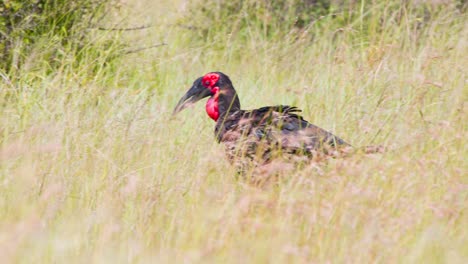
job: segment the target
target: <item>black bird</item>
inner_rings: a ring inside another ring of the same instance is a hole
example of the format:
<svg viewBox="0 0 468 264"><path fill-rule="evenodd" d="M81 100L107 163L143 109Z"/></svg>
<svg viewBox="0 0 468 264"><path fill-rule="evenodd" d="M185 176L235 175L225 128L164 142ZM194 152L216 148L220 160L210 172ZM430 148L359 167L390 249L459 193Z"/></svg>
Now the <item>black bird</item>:
<svg viewBox="0 0 468 264"><path fill-rule="evenodd" d="M278 157L304 160L304 158L335 156L348 153L354 148L342 139L325 130L310 123L297 113L302 111L295 107L286 105L268 106L252 110L242 110L238 96L228 76L221 72L210 72L194 81L193 85L180 100L174 110L174 115L187 107L206 97L210 97L205 105L208 116L216 122L215 133L217 141L225 145L229 160L234 163L239 171L243 172L248 168L266 164ZM381 148L369 146L365 152L379 152Z"/></svg>

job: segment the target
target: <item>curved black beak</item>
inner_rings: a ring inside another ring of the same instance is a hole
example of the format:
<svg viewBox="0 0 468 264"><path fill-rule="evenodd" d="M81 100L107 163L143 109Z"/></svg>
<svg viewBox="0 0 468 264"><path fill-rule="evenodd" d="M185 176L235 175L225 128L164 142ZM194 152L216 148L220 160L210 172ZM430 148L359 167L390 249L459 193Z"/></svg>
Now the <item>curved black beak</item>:
<svg viewBox="0 0 468 264"><path fill-rule="evenodd" d="M199 77L193 84L193 85L179 101L175 108L174 107L173 115L174 115L186 108L192 105L198 101L202 99L211 95L211 91L207 88L202 85L202 77Z"/></svg>

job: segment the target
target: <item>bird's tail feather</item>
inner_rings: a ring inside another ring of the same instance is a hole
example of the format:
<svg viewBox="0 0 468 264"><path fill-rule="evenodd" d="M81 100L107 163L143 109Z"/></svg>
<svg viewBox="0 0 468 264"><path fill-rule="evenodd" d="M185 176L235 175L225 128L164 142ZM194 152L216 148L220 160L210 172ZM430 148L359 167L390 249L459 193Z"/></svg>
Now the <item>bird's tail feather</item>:
<svg viewBox="0 0 468 264"><path fill-rule="evenodd" d="M332 156L341 157L346 157L357 153L372 154L379 153L383 153L387 151L387 147L380 145L371 145L367 146L359 147L354 147L348 146L340 148L332 152L327 153Z"/></svg>
<svg viewBox="0 0 468 264"><path fill-rule="evenodd" d="M385 146L379 145L371 145L367 146L361 147L361 151L362 151L367 154L379 153L383 153L387 151L387 148Z"/></svg>

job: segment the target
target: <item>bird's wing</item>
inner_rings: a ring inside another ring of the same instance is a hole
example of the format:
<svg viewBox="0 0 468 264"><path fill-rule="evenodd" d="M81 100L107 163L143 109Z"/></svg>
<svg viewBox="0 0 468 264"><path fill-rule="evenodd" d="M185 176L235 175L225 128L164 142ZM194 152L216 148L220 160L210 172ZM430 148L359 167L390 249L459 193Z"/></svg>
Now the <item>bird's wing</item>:
<svg viewBox="0 0 468 264"><path fill-rule="evenodd" d="M273 144L289 152L303 152L308 153L330 147L335 148L339 146L349 146L349 144L329 132L306 121L298 114L302 111L295 107L284 105L277 106L268 106L253 110L243 111L239 111L227 118L226 118L222 135L220 134L219 141L229 141L234 138L237 140L240 137L250 141L254 140L267 142L269 145Z"/></svg>

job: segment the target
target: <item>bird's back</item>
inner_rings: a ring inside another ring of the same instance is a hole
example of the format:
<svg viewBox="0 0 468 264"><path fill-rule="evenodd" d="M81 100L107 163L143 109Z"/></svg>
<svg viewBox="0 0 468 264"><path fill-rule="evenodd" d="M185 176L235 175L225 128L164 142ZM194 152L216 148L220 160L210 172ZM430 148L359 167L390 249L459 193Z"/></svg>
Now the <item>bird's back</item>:
<svg viewBox="0 0 468 264"><path fill-rule="evenodd" d="M295 107L281 105L279 106L268 106L253 110L239 110L231 113L227 116L218 120L215 131L218 141L226 145L228 157L232 160L242 159L243 163L248 162L252 162L256 165L269 162L273 156L291 154L305 156L312 156L317 153L322 153L327 154L341 147L351 146L335 135L310 123L305 120L298 114L301 110Z"/></svg>

